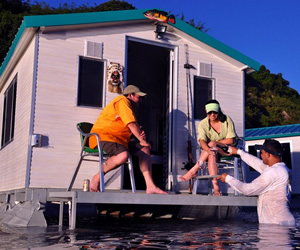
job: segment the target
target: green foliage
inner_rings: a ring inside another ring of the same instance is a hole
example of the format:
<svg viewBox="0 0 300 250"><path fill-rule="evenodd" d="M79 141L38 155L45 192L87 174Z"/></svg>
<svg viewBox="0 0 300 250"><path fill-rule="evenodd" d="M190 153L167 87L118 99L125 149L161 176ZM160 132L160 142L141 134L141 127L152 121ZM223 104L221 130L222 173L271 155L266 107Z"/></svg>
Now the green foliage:
<svg viewBox="0 0 300 250"><path fill-rule="evenodd" d="M8 10L4 10L0 12L0 57L1 63L5 57L10 45L12 42L16 34L21 23L23 18L22 14L14 14L10 11Z"/></svg>
<svg viewBox="0 0 300 250"><path fill-rule="evenodd" d="M194 19L192 19L189 21L185 21L185 18L183 12L182 15L180 19L184 21L188 24L205 33L210 29L206 29L204 25L206 24L200 22L200 20L196 25Z"/></svg>
<svg viewBox="0 0 300 250"><path fill-rule="evenodd" d="M289 87L289 82L283 78L281 73L276 75L267 70L265 66L261 66L259 71L246 76L246 102L245 106L246 120L246 128L256 128L261 127L283 125L300 123L300 97L297 91Z"/></svg>
<svg viewBox="0 0 300 250"><path fill-rule="evenodd" d="M127 10L134 9L136 8L132 5L126 2L126 1L111 0L109 1L99 5L94 8L94 11L105 11L122 10Z"/></svg>

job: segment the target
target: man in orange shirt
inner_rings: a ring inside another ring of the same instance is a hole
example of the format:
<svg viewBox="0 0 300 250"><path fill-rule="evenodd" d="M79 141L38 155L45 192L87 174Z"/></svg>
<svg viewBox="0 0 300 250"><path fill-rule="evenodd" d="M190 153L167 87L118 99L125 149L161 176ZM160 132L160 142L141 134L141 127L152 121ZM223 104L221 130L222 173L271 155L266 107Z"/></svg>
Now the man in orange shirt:
<svg viewBox="0 0 300 250"><path fill-rule="evenodd" d="M151 170L152 165L150 152L151 146L147 141L145 133L141 129L137 122L133 109L138 107L138 104L142 97L147 94L142 92L135 85L129 85L123 90L123 95L115 97L103 110L92 128L91 133L97 133L100 137L101 143L104 151L110 155L109 159L103 164L104 174L110 171L125 163L130 155L131 154L139 156L139 161L140 169L144 177L146 184L146 193L154 194L167 194L154 184L152 177ZM91 178L90 191L95 192L99 191L100 173L98 173ZM91 148L95 148L97 145L96 137L94 136L90 138L89 144ZM132 134L136 137L139 142L137 143L128 143Z"/></svg>

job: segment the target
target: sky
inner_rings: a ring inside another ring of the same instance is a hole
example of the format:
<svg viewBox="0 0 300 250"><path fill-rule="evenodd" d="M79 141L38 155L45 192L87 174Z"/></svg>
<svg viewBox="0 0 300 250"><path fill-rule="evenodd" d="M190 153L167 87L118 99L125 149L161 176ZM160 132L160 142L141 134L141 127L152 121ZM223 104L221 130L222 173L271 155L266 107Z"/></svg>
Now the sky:
<svg viewBox="0 0 300 250"><path fill-rule="evenodd" d="M300 53L300 0L126 0L137 9L146 9L159 8L173 14L179 18L184 14L185 20L188 21L194 19L195 23L202 22L207 30L207 34L262 64L274 74L282 73L283 78L290 82L290 87L297 90L300 94L300 79L298 76ZM43 0L51 6L56 7L61 3L75 3L76 6L84 5L94 6L108 1L102 0Z"/></svg>

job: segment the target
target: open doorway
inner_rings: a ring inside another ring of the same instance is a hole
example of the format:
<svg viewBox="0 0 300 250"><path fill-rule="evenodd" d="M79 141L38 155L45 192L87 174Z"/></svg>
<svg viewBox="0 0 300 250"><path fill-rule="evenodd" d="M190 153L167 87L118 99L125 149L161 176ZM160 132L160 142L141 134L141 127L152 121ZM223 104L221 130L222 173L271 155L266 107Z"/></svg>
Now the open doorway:
<svg viewBox="0 0 300 250"><path fill-rule="evenodd" d="M156 185L164 189L167 181L169 156L169 130L171 127L169 123L169 113L170 99L169 94L171 85L170 80L170 75L172 71L172 67L170 63L170 54L172 49L156 45L145 43L138 41L128 40L126 69L127 71L127 85L132 84L138 86L142 91L147 93L147 95L140 104L137 115L138 122L146 133L147 139L152 145L151 153L153 162L153 166L152 171L154 180ZM136 183L138 189L145 189L143 178L137 177ZM135 170L135 174L141 172Z"/></svg>

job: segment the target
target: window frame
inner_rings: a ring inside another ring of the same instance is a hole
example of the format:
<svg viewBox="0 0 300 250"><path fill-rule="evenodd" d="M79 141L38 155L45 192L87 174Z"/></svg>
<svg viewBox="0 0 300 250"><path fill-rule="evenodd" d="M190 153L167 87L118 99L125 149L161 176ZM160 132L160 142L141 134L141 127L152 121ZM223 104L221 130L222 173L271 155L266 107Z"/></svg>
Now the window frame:
<svg viewBox="0 0 300 250"><path fill-rule="evenodd" d="M4 93L3 104L2 124L1 139L1 149L5 147L9 144L14 140L15 126L16 107L17 89L17 74L13 79ZM12 90L11 99L7 99L10 98L9 93L12 88ZM8 116L10 116L10 120L7 120ZM9 128L6 127L9 125ZM7 105L9 104L10 106ZM9 108L10 110L7 109Z"/></svg>
<svg viewBox="0 0 300 250"><path fill-rule="evenodd" d="M78 58L78 77L77 92L77 96L76 103L77 107L100 108L104 108L105 107L106 91L106 82L107 60L92 57L84 56L80 55ZM80 101L79 94L80 96L81 82L81 60L88 60L92 61L101 62L103 65L102 88L102 97L101 95L102 100L99 106L85 104L81 104Z"/></svg>
<svg viewBox="0 0 300 250"><path fill-rule="evenodd" d="M193 116L194 120L201 120L205 118L206 118L206 113L205 116L203 118L197 117L196 118L195 106L197 105L196 102L196 98L197 94L195 92L196 78L199 79L201 79L207 81L211 81L211 97L208 97L206 102L212 99L215 99L215 79L213 78L206 77L197 75L193 75L193 83L192 87L193 97L193 106L192 104ZM205 109L204 105L201 107L197 107L203 110Z"/></svg>
<svg viewBox="0 0 300 250"><path fill-rule="evenodd" d="M293 155L292 141L288 140L282 140L284 141L279 141L281 145L284 144L289 144L289 148L290 152L289 156L285 156L288 157L289 157L289 162L287 162L283 160L281 161L285 162L286 166L291 170L293 170L294 163L293 160L292 153ZM255 155L249 152L251 151L249 150L253 151L254 147L255 144L262 145L264 141L263 141L259 143L247 144L247 149L246 147L247 152L248 152L252 155L256 156L261 159L260 154L259 152L256 152L256 155ZM250 172L255 171L252 167L248 166ZM249 148L251 147L252 149ZM290 161L290 165L289 163Z"/></svg>

